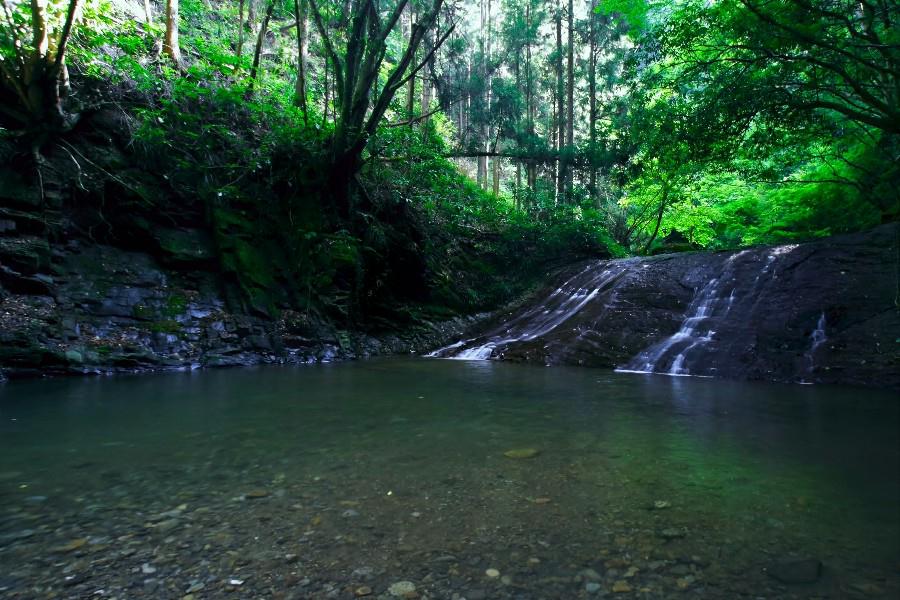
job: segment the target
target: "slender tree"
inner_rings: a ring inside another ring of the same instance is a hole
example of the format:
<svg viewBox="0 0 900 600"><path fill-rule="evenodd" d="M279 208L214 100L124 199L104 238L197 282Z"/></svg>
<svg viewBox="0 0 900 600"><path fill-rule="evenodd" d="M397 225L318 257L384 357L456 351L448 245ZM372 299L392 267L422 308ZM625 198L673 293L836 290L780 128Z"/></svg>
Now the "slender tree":
<svg viewBox="0 0 900 600"><path fill-rule="evenodd" d="M248 95L252 93L257 77L260 65L262 50L267 32L269 23L273 13L275 5L275 0L270 0L260 26L254 51L253 59L250 73L247 93Z"/></svg>
<svg viewBox="0 0 900 600"><path fill-rule="evenodd" d="M571 203L572 197L573 174L569 163L569 155L574 149L574 32L574 15L573 0L568 0L568 20L567 24L568 34L567 53L566 128L566 141L567 151L563 158L565 186L565 200Z"/></svg>
<svg viewBox="0 0 900 600"><path fill-rule="evenodd" d="M166 5L166 28L163 46L163 53L168 56L178 69L182 69L183 65L179 42L179 0L167 0Z"/></svg>
<svg viewBox="0 0 900 600"><path fill-rule="evenodd" d="M244 43L243 38L245 24L244 19L244 14L245 0L240 0L239 4L238 27L238 37L236 51L236 60L239 69L240 60L242 56L243 47Z"/></svg>
<svg viewBox="0 0 900 600"><path fill-rule="evenodd" d="M294 0L294 10L298 57L297 62L297 76L295 87L294 104L303 110L305 120L308 124L308 110L307 101L306 78L308 45L307 24L307 0Z"/></svg>

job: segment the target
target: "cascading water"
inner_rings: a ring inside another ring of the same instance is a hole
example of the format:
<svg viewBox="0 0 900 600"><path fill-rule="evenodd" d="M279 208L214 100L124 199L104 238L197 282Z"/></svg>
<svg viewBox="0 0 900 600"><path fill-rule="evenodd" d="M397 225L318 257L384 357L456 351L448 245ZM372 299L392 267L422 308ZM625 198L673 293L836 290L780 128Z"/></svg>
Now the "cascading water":
<svg viewBox="0 0 900 600"><path fill-rule="evenodd" d="M818 319L816 327L810 336L810 347L804 356L807 364L807 374L812 373L815 367L815 351L828 339L825 332L826 320L824 310Z"/></svg>
<svg viewBox="0 0 900 600"><path fill-rule="evenodd" d="M716 309L723 300L718 294L720 278L712 278L700 291L692 302L686 317L678 332L642 352L626 366L617 370L624 372L640 372L644 373L663 372L672 375L685 375L690 374L684 363L688 354L694 349L707 343L713 339L715 331L703 325L713 317ZM666 358L672 355L672 350L677 351L667 371L660 371L660 367L666 364ZM732 295L724 300L727 312L733 300L733 290Z"/></svg>
<svg viewBox="0 0 900 600"><path fill-rule="evenodd" d="M429 356L462 359L493 359L556 365L573 365L682 376L686 375L791 382L808 381L823 382L850 381L871 386L874 377L900 387L900 375L890 372L891 358L884 350L885 342L900 338L900 320L895 309L897 225L869 233L795 245L751 248L731 253L688 253L594 262L575 271L515 311ZM867 340L867 344L847 344L844 340Z"/></svg>
<svg viewBox="0 0 900 600"><path fill-rule="evenodd" d="M590 265L568 280L533 308L525 311L504 323L484 336L460 341L427 354L428 357L447 358L462 360L486 360L492 357L497 349L516 342L526 342L534 340L552 331L576 315L600 293L615 283L631 266L634 261L626 260L612 266L605 261Z"/></svg>
<svg viewBox="0 0 900 600"><path fill-rule="evenodd" d="M642 351L624 366L616 370L622 372L657 373L679 376L691 375L704 376L716 374L715 368L705 365L702 374L691 370L687 362L690 356L704 353L704 347L715 341L717 323L724 325L735 322L735 316L729 316L736 304L741 304L737 292L737 271L762 258L750 251L745 250L732 255L725 260L720 273L705 284L695 296L678 331L674 334ZM779 259L791 253L797 246L792 244L772 248L766 255L750 288L743 291L751 305L749 313L753 313L767 285L777 278L777 267ZM731 288L726 297L723 289Z"/></svg>

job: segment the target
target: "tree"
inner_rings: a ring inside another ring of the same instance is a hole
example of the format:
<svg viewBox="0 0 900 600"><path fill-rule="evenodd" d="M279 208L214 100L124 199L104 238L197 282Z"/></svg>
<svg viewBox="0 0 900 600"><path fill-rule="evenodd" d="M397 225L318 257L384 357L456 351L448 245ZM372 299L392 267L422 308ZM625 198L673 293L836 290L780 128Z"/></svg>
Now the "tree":
<svg viewBox="0 0 900 600"><path fill-rule="evenodd" d="M822 114L836 116L850 123L874 128L892 135L900 134L900 20L900 5L894 0L737 0L712 4L691 0L678 9L658 32L659 50L676 68L670 71L671 78L660 82L671 86L684 85L708 113L712 104L726 95L740 97L740 106L728 102L724 106L733 110L729 116L745 126L756 117L777 122L789 118L797 122L815 120Z"/></svg>
<svg viewBox="0 0 900 600"><path fill-rule="evenodd" d="M0 24L0 126L27 132L36 152L48 136L67 130L76 122L78 116L67 113L62 101L67 92L68 76L65 61L66 51L80 12L80 0L70 0L64 13L55 11L49 13L47 0L31 0L29 7L22 3L17 6L3 2L3 20Z"/></svg>
<svg viewBox="0 0 900 600"><path fill-rule="evenodd" d="M297 60L297 77L295 85L294 101L295 105L302 109L304 113L304 119L308 124L308 110L306 92L306 79L308 44L307 25L307 0L294 0L294 11L297 40L298 59Z"/></svg>
<svg viewBox="0 0 900 600"><path fill-rule="evenodd" d="M444 0L435 0L430 10L423 13L414 25L406 45L380 89L375 89L387 51L387 38L395 29L409 0L400 0L393 9L383 14L374 0L357 0L353 2L348 13L349 27L346 44L341 49L327 30L317 0L309 0L313 19L324 44L328 61L331 65L335 84L336 102L335 127L330 146L330 172L328 176L328 188L339 214L349 217L351 199L350 186L362 164L362 155L370 139L376 131L397 92L426 65L430 58L450 35L452 26L438 38L423 60L413 65L414 57L425 36L425 32L434 25Z"/></svg>
<svg viewBox="0 0 900 600"><path fill-rule="evenodd" d="M566 107L566 139L567 153L563 160L565 179L565 200L571 203L573 175L568 163L568 155L574 148L574 88L575 84L574 67L574 15L573 0L568 1L568 18L567 27L568 31L567 48L567 87L566 94L567 98Z"/></svg>
<svg viewBox="0 0 900 600"><path fill-rule="evenodd" d="M163 53L168 56L179 70L183 68L183 64L179 44L179 0L167 0L166 5L166 28L163 46Z"/></svg>
<svg viewBox="0 0 900 600"><path fill-rule="evenodd" d="M268 28L275 6L275 0L270 0L265 13L259 30L255 47L251 69L249 76L249 80L247 92L248 97L252 93L259 70L262 50Z"/></svg>

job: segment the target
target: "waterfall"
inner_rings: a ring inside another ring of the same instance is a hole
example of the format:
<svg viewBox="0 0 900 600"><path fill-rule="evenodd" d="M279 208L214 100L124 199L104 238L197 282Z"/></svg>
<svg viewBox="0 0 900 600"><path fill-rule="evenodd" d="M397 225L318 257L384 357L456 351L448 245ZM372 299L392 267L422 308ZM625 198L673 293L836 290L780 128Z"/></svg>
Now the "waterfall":
<svg viewBox="0 0 900 600"><path fill-rule="evenodd" d="M807 374L811 374L814 370L815 366L815 351L828 339L825 332L826 320L824 310L818 319L816 327L810 335L810 346L804 356L806 365L806 370ZM803 379L801 382L806 383Z"/></svg>
<svg viewBox="0 0 900 600"><path fill-rule="evenodd" d="M616 370L623 372L636 372L647 373L662 372L672 375L690 375L689 371L684 365L687 355L695 349L711 341L714 337L715 331L703 325L714 315L715 310L722 299L718 294L720 278L712 278L694 298L678 331L668 338L644 350L624 367ZM673 349L678 350L666 371L658 370L666 364L663 359L670 355ZM734 297L734 290L726 301L728 310Z"/></svg>
<svg viewBox="0 0 900 600"><path fill-rule="evenodd" d="M590 265L566 281L532 308L521 312L487 334L476 338L459 341L429 353L426 357L445 358L464 360L489 360L495 352L512 343L533 341L551 332L576 315L602 292L616 282L631 266L634 260L624 260L610 267L606 260Z"/></svg>
<svg viewBox="0 0 900 600"><path fill-rule="evenodd" d="M825 332L826 318L823 310L817 323L817 327L812 333L810 337L811 341L811 346L809 351L809 355L812 356L816 349L824 343L827 339Z"/></svg>

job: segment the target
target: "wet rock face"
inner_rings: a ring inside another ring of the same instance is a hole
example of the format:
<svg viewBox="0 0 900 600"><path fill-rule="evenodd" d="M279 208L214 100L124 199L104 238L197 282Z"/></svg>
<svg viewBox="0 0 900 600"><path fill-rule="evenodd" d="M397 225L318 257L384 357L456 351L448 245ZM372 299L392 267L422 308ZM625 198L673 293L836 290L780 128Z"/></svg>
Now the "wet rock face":
<svg viewBox="0 0 900 600"><path fill-rule="evenodd" d="M893 223L866 233L840 236L805 244L750 249L732 253L670 255L583 264L562 275L556 285L540 293L520 311L506 314L482 333L453 348L439 350L435 355L622 368L627 370L746 379L900 387L900 316L896 310L899 226Z"/></svg>
<svg viewBox="0 0 900 600"><path fill-rule="evenodd" d="M30 238L0 240L0 286L0 382L6 378L63 374L81 374L281 363L305 363L338 360L363 355L404 352L427 347L457 334L472 321L465 320L425 326L404 335L387 335L377 338L337 329L320 319L286 309L275 320L228 309L223 298L219 274L198 267L205 256L183 252L168 263L143 252L132 252L106 245L72 241L61 247L33 244Z"/></svg>

